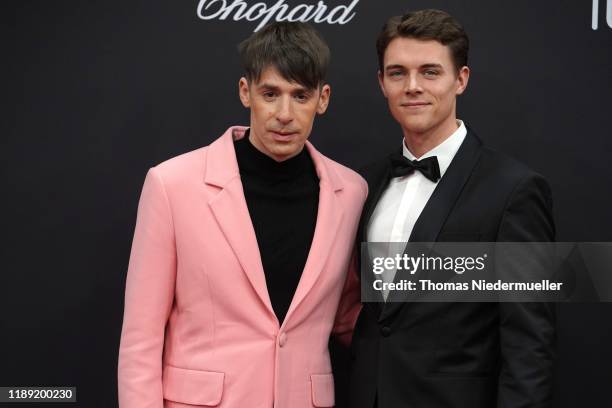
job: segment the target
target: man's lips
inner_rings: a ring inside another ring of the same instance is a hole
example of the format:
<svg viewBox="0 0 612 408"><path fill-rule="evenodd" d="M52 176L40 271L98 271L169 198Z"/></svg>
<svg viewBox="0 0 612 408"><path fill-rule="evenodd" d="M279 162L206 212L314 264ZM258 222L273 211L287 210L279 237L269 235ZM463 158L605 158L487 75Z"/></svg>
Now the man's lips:
<svg viewBox="0 0 612 408"><path fill-rule="evenodd" d="M298 132L292 131L276 131L272 130L270 131L276 140L282 141L286 141L291 139L298 134Z"/></svg>
<svg viewBox="0 0 612 408"><path fill-rule="evenodd" d="M401 104L402 107L421 107L430 105L430 103L421 101L417 101L413 102L406 102Z"/></svg>

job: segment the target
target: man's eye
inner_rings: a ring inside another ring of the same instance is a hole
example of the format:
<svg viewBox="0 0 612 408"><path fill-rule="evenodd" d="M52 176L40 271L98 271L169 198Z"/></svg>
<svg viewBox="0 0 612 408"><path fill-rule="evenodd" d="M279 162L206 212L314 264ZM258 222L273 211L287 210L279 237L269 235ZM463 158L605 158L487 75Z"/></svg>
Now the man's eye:
<svg viewBox="0 0 612 408"><path fill-rule="evenodd" d="M437 76L439 74L438 71L432 70L427 70L426 72L425 70L425 75L428 76Z"/></svg>
<svg viewBox="0 0 612 408"><path fill-rule="evenodd" d="M392 77L397 77L402 75L402 72L400 71L393 71L389 73L389 76Z"/></svg>
<svg viewBox="0 0 612 408"><path fill-rule="evenodd" d="M296 99L301 102L304 102L308 100L308 95L304 94L299 94L295 96Z"/></svg>
<svg viewBox="0 0 612 408"><path fill-rule="evenodd" d="M273 98L275 96L274 92L268 91L270 92L267 92L263 93L264 98L269 99Z"/></svg>

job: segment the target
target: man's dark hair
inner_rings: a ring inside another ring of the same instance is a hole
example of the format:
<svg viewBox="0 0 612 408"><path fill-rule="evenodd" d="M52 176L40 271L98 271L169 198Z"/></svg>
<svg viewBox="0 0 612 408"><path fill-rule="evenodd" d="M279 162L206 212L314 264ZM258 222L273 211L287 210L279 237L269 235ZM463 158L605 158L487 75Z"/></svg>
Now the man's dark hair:
<svg viewBox="0 0 612 408"><path fill-rule="evenodd" d="M330 51L325 41L317 31L307 24L299 22L274 22L266 26L239 44L239 51L247 80L257 82L262 72L268 67L275 67L282 77L291 82L296 82L310 89L314 89L324 84L330 58Z"/></svg>
<svg viewBox="0 0 612 408"><path fill-rule="evenodd" d="M390 18L383 27L376 44L380 71L383 72L384 66L384 54L390 42L398 37L419 39L420 40L434 40L439 42L444 45L449 47L456 70L459 71L461 67L466 66L468 61L469 39L461 24L453 17L444 11L432 9L426 9L417 11L409 12L401 16L395 16Z"/></svg>

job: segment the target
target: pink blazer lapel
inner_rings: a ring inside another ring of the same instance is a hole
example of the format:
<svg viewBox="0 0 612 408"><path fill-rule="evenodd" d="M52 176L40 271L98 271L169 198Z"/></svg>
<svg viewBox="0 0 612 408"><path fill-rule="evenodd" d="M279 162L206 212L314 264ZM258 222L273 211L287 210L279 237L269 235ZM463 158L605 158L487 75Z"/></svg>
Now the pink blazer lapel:
<svg viewBox="0 0 612 408"><path fill-rule="evenodd" d="M272 316L275 316L270 300L256 237L245 200L233 144L234 138L244 137L245 127L232 127L226 131L224 135L209 146L207 157L205 183L220 188L219 193L208 203L226 239L232 248L251 284ZM326 160L308 141L306 146L314 163L320 181L319 204L314 236L304 270L284 322L288 321L296 308L304 299L310 291L324 268L343 218L343 209L336 194L343 189L342 181Z"/></svg>
<svg viewBox="0 0 612 408"><path fill-rule="evenodd" d="M322 272L332 248L343 217L343 207L339 202L339 198L335 195L343 188L341 180L334 170L326 162L324 156L315 149L310 142L305 142L315 166L320 182L319 202L317 218L314 235L308 257L302 275L283 324L289 320L294 311L307 295Z"/></svg>
<svg viewBox="0 0 612 408"><path fill-rule="evenodd" d="M240 178L233 142L235 138L244 137L245 127L232 127L226 131L224 135L209 146L206 165L205 183L221 188L220 192L208 202L214 216L241 265L243 270L254 289L272 316L275 316L268 293L265 277L256 237L251 221Z"/></svg>

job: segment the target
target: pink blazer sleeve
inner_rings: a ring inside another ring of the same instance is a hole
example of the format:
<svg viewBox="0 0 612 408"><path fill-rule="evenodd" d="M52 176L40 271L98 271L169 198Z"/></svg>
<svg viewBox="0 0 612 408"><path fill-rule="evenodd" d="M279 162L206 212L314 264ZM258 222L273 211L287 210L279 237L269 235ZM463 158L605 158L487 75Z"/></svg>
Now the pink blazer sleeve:
<svg viewBox="0 0 612 408"><path fill-rule="evenodd" d="M360 273L358 265L359 248L360 242L356 242L350 262L339 305L337 311L333 328L332 333L342 345L348 346L351 344L353 332L359 315L362 308L361 298ZM363 198L361 202L362 206L368 195L368 186L365 180L359 178L363 189Z"/></svg>
<svg viewBox="0 0 612 408"><path fill-rule="evenodd" d="M352 257L337 312L332 333L340 343L346 346L350 345L354 328L362 306L361 300L360 282L358 278L357 264L357 251L355 250Z"/></svg>
<svg viewBox="0 0 612 408"><path fill-rule="evenodd" d="M120 408L163 408L162 373L162 361L165 327L173 303L176 269L176 254L173 224L169 201L161 178L156 168L151 168L147 174L139 202L137 219L131 252L126 283L124 317L120 345L118 367L118 392Z"/></svg>

